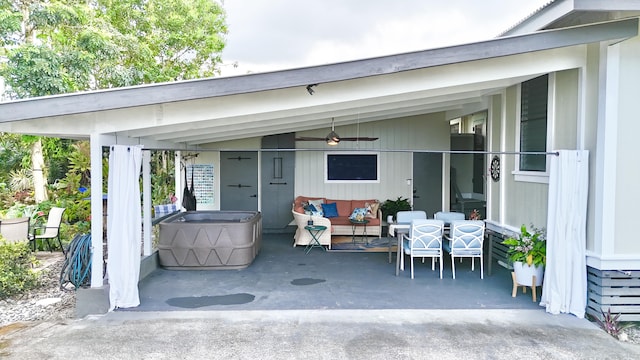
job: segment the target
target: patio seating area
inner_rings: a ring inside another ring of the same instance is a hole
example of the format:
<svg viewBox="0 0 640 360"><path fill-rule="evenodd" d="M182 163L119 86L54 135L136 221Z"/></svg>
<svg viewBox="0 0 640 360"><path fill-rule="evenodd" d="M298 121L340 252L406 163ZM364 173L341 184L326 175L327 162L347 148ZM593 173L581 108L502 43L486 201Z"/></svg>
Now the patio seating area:
<svg viewBox="0 0 640 360"><path fill-rule="evenodd" d="M519 294L513 299L511 295L512 281L510 272L500 266L494 266L491 275L485 273L484 279L480 279L478 267L472 273L469 259L456 264L456 279L452 279L450 257L444 256L444 276L440 280L439 269L432 271L430 258L424 263L419 259L415 259L415 278L411 279L409 268L395 276L395 263L389 263L387 252L372 253L330 252L314 249L306 255L303 247L291 247L292 234L264 234L262 250L250 267L240 270L216 271L182 271L157 269L142 281L139 286L141 304L137 307L120 311L243 310L355 309L539 309L543 314L544 308L533 302L530 294Z"/></svg>

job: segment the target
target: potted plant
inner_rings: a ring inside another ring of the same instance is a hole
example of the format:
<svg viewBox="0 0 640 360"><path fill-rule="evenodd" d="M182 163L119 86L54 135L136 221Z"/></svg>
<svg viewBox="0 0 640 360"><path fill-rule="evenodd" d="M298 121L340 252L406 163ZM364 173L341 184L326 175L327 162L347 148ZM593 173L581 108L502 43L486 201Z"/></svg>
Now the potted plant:
<svg viewBox="0 0 640 360"><path fill-rule="evenodd" d="M383 214L383 219L385 216L388 220L390 215L395 218L398 211L407 211L411 210L411 205L408 198L399 197L394 200L389 199L385 201L385 202L381 204L381 210Z"/></svg>
<svg viewBox="0 0 640 360"><path fill-rule="evenodd" d="M531 226L530 232L525 225L522 225L520 237L511 237L501 242L508 246L507 255L513 264L514 271L517 283L521 285L531 286L533 285L537 286L541 285L546 261L546 234L544 230ZM533 275L535 278L535 284L533 284Z"/></svg>

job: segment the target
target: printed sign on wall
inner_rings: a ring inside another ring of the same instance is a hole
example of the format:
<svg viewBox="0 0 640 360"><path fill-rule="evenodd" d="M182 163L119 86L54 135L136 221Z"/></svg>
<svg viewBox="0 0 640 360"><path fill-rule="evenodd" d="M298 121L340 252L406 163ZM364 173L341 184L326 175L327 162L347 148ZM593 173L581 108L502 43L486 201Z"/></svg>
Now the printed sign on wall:
<svg viewBox="0 0 640 360"><path fill-rule="evenodd" d="M187 165L187 176L189 183L191 180L191 175L193 171L194 191L196 198L198 204L214 204L214 169L213 165L203 164Z"/></svg>

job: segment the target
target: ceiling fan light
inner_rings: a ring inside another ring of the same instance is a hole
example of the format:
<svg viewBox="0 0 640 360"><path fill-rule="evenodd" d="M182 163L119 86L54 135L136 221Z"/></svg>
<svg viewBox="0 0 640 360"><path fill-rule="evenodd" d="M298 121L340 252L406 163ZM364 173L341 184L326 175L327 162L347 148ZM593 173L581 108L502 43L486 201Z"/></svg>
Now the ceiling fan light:
<svg viewBox="0 0 640 360"><path fill-rule="evenodd" d="M338 134L334 131L334 120L332 117L332 123L331 132L326 136L325 140L327 144L333 146L338 145L339 141L340 143L340 138Z"/></svg>
<svg viewBox="0 0 640 360"><path fill-rule="evenodd" d="M334 132L336 131L331 131L326 137L325 139L327 144L333 146L338 145L339 141L340 143L340 138L337 133Z"/></svg>

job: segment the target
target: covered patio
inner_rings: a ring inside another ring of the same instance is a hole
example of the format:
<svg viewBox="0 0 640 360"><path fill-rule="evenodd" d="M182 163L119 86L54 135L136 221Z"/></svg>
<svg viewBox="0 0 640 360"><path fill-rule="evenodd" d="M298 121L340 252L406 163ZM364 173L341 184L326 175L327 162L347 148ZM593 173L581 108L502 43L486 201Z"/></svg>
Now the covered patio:
<svg viewBox="0 0 640 360"><path fill-rule="evenodd" d="M520 290L515 298L511 297L512 282L509 271L494 263L491 276L485 272L485 278L481 281L476 259L476 269L472 272L469 260L465 259L462 264L456 264L456 280L452 279L450 259L445 255L443 280L439 278L438 270L431 272L430 259L423 264L417 259L415 263L415 279L411 279L408 269L395 276L395 252L393 262L389 264L387 252L326 252L316 248L305 255L304 247L291 247L293 234L264 234L261 251L251 266L242 270L198 271L182 271L157 269L139 283L140 303L139 307L115 311L177 311L200 310L302 310L335 309L539 309L542 314L546 310L533 301L529 289L525 295Z"/></svg>
<svg viewBox="0 0 640 360"><path fill-rule="evenodd" d="M484 173L490 159L479 161L478 188L462 192L480 193L488 206L483 217L495 232L517 231L520 224L551 225L548 220L575 213L587 222L560 229L576 236L579 252L568 251L585 264L575 262L582 287L587 266L599 269L636 269L638 248L627 219L632 201L615 202L634 193L638 171L631 132L618 131L632 126L636 120L637 102L626 95L637 84L638 17L596 23L572 22L571 26L503 37L482 42L299 69L53 96L0 104L0 130L14 133L89 139L91 143L91 189L103 188L102 155L105 147L141 151L142 183L142 212L140 206L112 228L143 225L142 255L153 258L152 242L150 150L176 150L176 165L183 155L201 155L190 166L206 165L217 172L205 182L212 192L211 202L198 204L198 210L239 210L236 200L243 194L224 199L235 188L251 189L251 209L267 214L289 214L292 200L298 195L343 199L392 199L413 194L420 170L429 169L431 177L424 176L422 188L432 190L436 210L450 210L451 141L452 121L468 119L473 133L487 137L480 153L493 154L502 172L493 180ZM429 308L477 308L515 304L538 308L529 295L511 298L511 276L498 267L483 280L460 265L456 280L452 279L448 259L442 281L426 264L418 269L414 281L405 272L398 278L385 253L375 254L305 253L299 248L291 248L291 235L266 235L261 255L251 267L243 271L213 272L180 272L154 271L140 283L140 309L195 307L194 301L252 300L242 305L224 305L236 308ZM527 118L522 116L523 86L540 77L547 79L535 92L545 126L535 137L546 151L590 151L593 156L580 161L589 165L588 204L564 210L547 199L554 199L551 162L543 161L539 168L523 166L519 154L534 155L521 145ZM332 149L323 139L335 123L336 131L346 139L340 145L340 152L378 152L380 174L374 183L332 183L324 179L325 159ZM93 261L91 288L101 292L106 284L103 271L103 201L101 191L91 193ZM123 280L137 282L139 228L124 236L114 235L109 225L109 237L132 245L133 251L124 252L135 271ZM565 233L550 233L549 240L564 245ZM562 266L571 263L562 254L551 249ZM121 196L123 204L131 204L137 194ZM434 152L442 154L436 160L418 156ZM109 246L110 263L121 260ZM252 185L226 179L253 179ZM109 200L112 215L121 208ZM182 179L183 172L176 166L175 179ZM115 278L110 272L108 280L112 290ZM269 228L288 225L290 218ZM275 169L288 170L286 178ZM185 184L176 184L178 194ZM239 170L252 170L249 176Z"/></svg>

